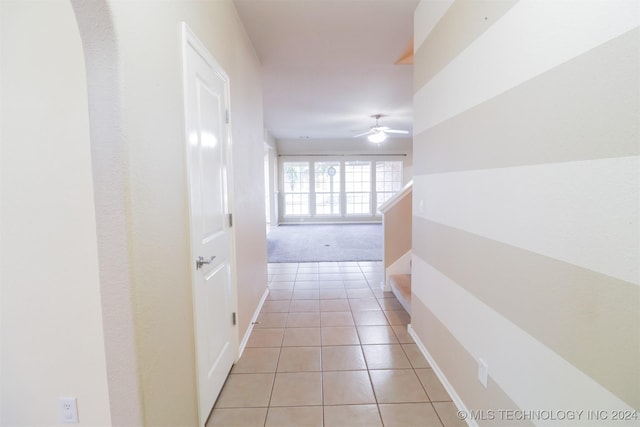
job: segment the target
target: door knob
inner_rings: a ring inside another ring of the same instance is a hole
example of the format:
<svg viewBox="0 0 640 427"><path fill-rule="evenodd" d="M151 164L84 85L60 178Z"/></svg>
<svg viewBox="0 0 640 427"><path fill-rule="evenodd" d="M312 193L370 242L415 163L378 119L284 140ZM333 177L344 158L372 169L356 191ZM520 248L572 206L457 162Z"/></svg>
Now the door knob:
<svg viewBox="0 0 640 427"><path fill-rule="evenodd" d="M206 264L210 264L216 257L214 256L210 256L212 257L208 260L204 260L206 259L202 256L199 256L196 260L196 269L198 269L202 268L202 266Z"/></svg>

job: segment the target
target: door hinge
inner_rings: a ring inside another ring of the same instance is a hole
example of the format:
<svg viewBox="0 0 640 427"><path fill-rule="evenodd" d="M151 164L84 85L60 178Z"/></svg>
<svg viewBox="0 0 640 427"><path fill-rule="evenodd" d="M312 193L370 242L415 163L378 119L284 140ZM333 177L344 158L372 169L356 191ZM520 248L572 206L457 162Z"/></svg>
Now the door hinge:
<svg viewBox="0 0 640 427"><path fill-rule="evenodd" d="M227 110L229 109L225 110L225 123L228 124L229 124L230 120L229 115L229 110Z"/></svg>
<svg viewBox="0 0 640 427"><path fill-rule="evenodd" d="M236 326L237 320L236 312L233 312L232 315L232 324Z"/></svg>
<svg viewBox="0 0 640 427"><path fill-rule="evenodd" d="M233 225L233 217L231 213L228 214L228 219L229 227L232 227Z"/></svg>

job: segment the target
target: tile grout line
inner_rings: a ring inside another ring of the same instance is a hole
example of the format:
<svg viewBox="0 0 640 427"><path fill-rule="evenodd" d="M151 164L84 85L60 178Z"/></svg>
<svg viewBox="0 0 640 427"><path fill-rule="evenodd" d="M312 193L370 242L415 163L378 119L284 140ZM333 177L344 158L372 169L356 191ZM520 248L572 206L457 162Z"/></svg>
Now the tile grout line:
<svg viewBox="0 0 640 427"><path fill-rule="evenodd" d="M434 405L432 399L427 390L425 386L419 376L416 370L417 368L414 367L404 347L404 346L401 345L403 352L407 358L408 358L414 372L414 373L418 379L419 383L428 399L428 402L434 412L440 423L442 427L444 427L444 422L443 422Z"/></svg>
<svg viewBox="0 0 640 427"><path fill-rule="evenodd" d="M369 362L365 354L362 341L360 336L360 332L358 328L357 328L355 316L353 314L353 310L351 310L352 315L358 336L360 344L360 350L363 356L367 370L367 374L375 402L376 407L379 419L383 427L384 427L384 423L380 409L378 398L377 394L372 381L370 369ZM370 290L372 290L370 285L365 275L365 280ZM380 306L378 302L376 298L376 303ZM362 271L360 267L361 273Z"/></svg>
<svg viewBox="0 0 640 427"><path fill-rule="evenodd" d="M289 315L289 311L287 311L287 315L285 321L283 330L283 334L278 353L278 357L274 371L274 376L269 397L267 404L267 411L265 415L264 426L266 427L271 407L271 401L273 397L273 393L275 388L275 384L277 377L278 367L282 353L282 350L284 342L284 338L286 331L286 326L288 319ZM296 276L298 267L296 265ZM295 275L294 277L294 287L295 285ZM289 304L290 306L291 301L290 299Z"/></svg>
<svg viewBox="0 0 640 427"><path fill-rule="evenodd" d="M341 274L353 274L353 271L347 271L354 266L343 266L339 264L340 267L345 267L346 271L340 270L342 287L334 288L322 288L325 289L344 289L346 298L321 298L318 294L318 302L319 306L325 300L346 300L349 307L350 318L353 322L353 327L358 338L358 348L362 354L370 384L373 394L380 422L384 425L377 395L374 388L370 373L371 370L368 362L364 354L364 350L361 337L361 333L358 327L355 317L353 301L363 299L361 298L349 298L349 295L346 293L347 289L344 282L345 278ZM380 299L376 296L371 287L371 276L373 276L373 272L369 271L370 277L368 278L361 265L357 263L358 268L363 277L366 284L366 288L373 293L374 299L379 310L383 312L386 320L386 326L391 328L393 335L397 342L401 347L404 355L409 359L407 354L397 333L389 321L387 313L382 306ZM291 312L291 306L294 300L293 295L296 289L296 285L309 280L298 280L298 274L300 273L299 264L296 265L296 274L291 292L287 299L283 299L289 302L286 321L283 330L283 337L279 347L278 366L284 345L284 340L286 332L288 328L288 319ZM321 407L323 408L322 417L323 426L325 425L324 410L324 395L325 393L323 379L324 381L324 373L322 348L326 347L322 341L322 333L323 327L330 327L322 324L322 309L318 306L320 319L320 364L322 399ZM273 396L273 390L275 383L275 376L274 377L274 384L272 384L272 390L269 402L269 406L268 411L271 407L271 400ZM320 293L321 283L319 272L318 273L317 280L319 293ZM356 404L340 404L336 406L350 406ZM417 376L412 363L411 365L413 372ZM352 276L348 280L356 280ZM280 274L288 274L287 273L280 272ZM366 289L364 288L353 288L356 289ZM277 365L276 367L276 374L277 376ZM274 275L279 273L273 272ZM348 345L344 343L342 346ZM391 346L393 343L389 343ZM305 272L304 274L309 274ZM424 388L421 383L422 388ZM265 424L266 426L266 417Z"/></svg>

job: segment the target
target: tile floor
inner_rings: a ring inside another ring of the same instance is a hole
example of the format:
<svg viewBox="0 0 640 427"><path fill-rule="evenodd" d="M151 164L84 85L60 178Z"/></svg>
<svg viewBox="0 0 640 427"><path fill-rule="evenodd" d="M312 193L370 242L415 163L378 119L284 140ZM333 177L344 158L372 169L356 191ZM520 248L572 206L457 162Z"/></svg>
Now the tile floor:
<svg viewBox="0 0 640 427"><path fill-rule="evenodd" d="M401 427L462 426L467 425L456 418L457 410L443 387L406 330L409 317L392 293L381 291L382 267L381 262L321 262L313 263L269 264L269 293L241 359L234 366L217 401L207 427L232 426L250 427L255 426L316 426L320 427L391 426Z"/></svg>

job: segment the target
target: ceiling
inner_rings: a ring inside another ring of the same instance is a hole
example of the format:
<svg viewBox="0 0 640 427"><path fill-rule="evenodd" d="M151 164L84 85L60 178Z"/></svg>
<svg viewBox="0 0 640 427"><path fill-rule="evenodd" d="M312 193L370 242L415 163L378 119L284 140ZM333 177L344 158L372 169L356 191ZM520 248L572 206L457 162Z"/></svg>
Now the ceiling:
<svg viewBox="0 0 640 427"><path fill-rule="evenodd" d="M394 64L410 46L413 36L413 12L419 0L234 0L241 19L262 63L265 126L275 139L322 139L349 138L368 129L375 124L374 114L383 114L380 125L412 132L412 65Z"/></svg>

